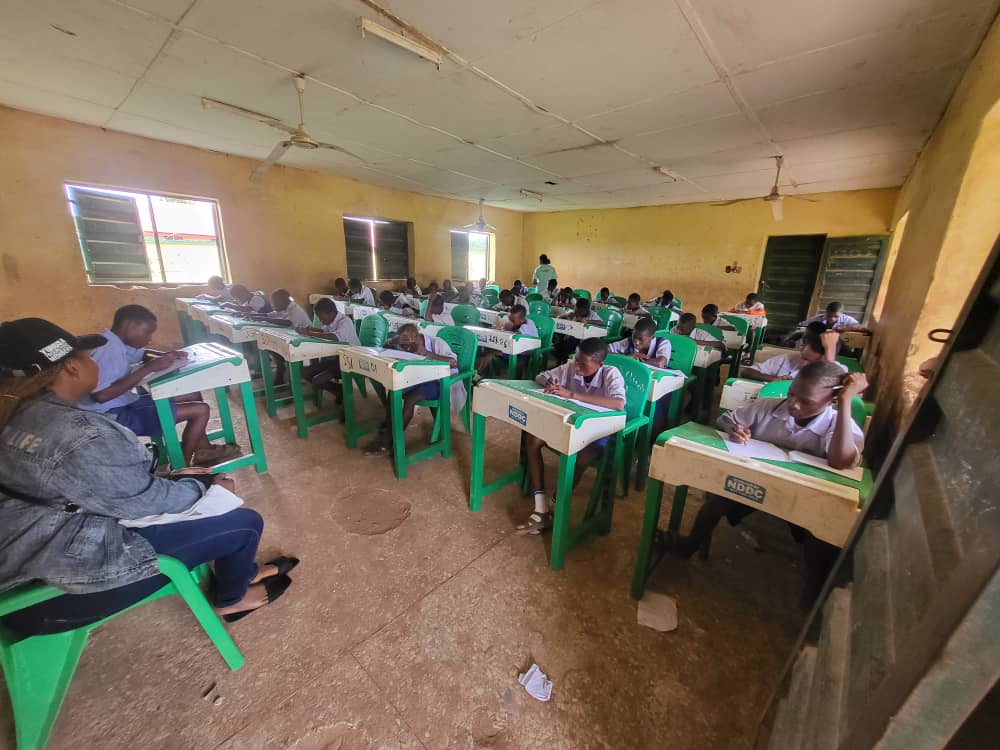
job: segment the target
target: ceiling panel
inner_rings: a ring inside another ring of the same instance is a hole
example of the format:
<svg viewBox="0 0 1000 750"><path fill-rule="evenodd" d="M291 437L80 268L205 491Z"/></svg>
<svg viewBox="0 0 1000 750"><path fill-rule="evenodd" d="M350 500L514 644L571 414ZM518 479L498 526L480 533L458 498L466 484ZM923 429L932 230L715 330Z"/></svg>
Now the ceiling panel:
<svg viewBox="0 0 1000 750"><path fill-rule="evenodd" d="M761 67L735 77L736 85L754 107L762 107L782 101L823 91L871 84L876 81L888 81L914 72L931 70L967 59L973 52L981 22L979 14L949 16L937 18L908 27L870 34L836 45Z"/></svg>
<svg viewBox="0 0 1000 750"><path fill-rule="evenodd" d="M620 141L620 146L669 168L672 161L695 155L716 152L759 143L763 137L758 127L741 113L696 124L635 137L625 138Z"/></svg>
<svg viewBox="0 0 1000 750"><path fill-rule="evenodd" d="M908 174L916 159L918 152L899 152L895 153L856 157L852 159L794 164L794 174L796 182L800 184L824 181L872 177L880 179L895 178Z"/></svg>
<svg viewBox="0 0 1000 750"><path fill-rule="evenodd" d="M702 177L760 171L774 168L775 149L767 144L754 144L737 148L703 154L696 156L671 160L670 169L676 173L696 180Z"/></svg>
<svg viewBox="0 0 1000 750"><path fill-rule="evenodd" d="M272 147L264 145L255 145L233 140L217 135L181 127L175 124L167 124L137 115L123 112L115 112L107 124L108 128L166 141L166 135L171 135L172 142L188 145L197 145L201 148L258 159L266 158Z"/></svg>
<svg viewBox="0 0 1000 750"><path fill-rule="evenodd" d="M436 151L454 147L460 141L449 135L411 122L395 114L368 105L357 105L322 124L335 140L341 138L388 150L405 157L422 158Z"/></svg>
<svg viewBox="0 0 1000 750"><path fill-rule="evenodd" d="M659 186L674 183L673 179L664 175L649 167L639 167L607 173L589 175L577 178L575 182L595 190L609 191L646 186Z"/></svg>
<svg viewBox="0 0 1000 750"><path fill-rule="evenodd" d="M604 0L538 33L507 46L502 52L484 59L478 66L494 77L524 94L536 104L574 120L647 99L655 91L680 91L713 81L718 76L674 3L646 3L640 12L628 12L629 6L612 0Z"/></svg>
<svg viewBox="0 0 1000 750"><path fill-rule="evenodd" d="M513 185L549 179L554 175L522 162L504 158L472 146L459 146L453 149L434 152L428 159L438 167L457 171L504 185Z"/></svg>
<svg viewBox="0 0 1000 750"><path fill-rule="evenodd" d="M899 187L905 180L905 175L887 176L875 178L870 177L824 180L799 184L798 188L782 187L782 192L788 194L811 195L828 192Z"/></svg>
<svg viewBox="0 0 1000 750"><path fill-rule="evenodd" d="M581 146L597 142L593 138L569 125L560 124L511 134L483 142L482 145L509 156L524 158Z"/></svg>
<svg viewBox="0 0 1000 750"><path fill-rule="evenodd" d="M551 122L551 118L531 108L493 84L468 71L462 71L449 75L443 75L426 82L416 83L402 92L387 96L375 97L374 102L426 124L432 125L457 135L466 140L481 143L501 136L506 133L525 131L546 126Z"/></svg>
<svg viewBox="0 0 1000 750"><path fill-rule="evenodd" d="M595 174L617 170L634 168L639 162L611 145L596 144L575 149L554 152L544 155L530 157L528 161L565 177L572 177L588 174Z"/></svg>
<svg viewBox="0 0 1000 750"><path fill-rule="evenodd" d="M850 130L798 139L779 141L778 145L788 160L803 163L844 159L860 156L890 153L898 151L920 151L926 139L926 133L911 129L903 123Z"/></svg>
<svg viewBox="0 0 1000 750"><path fill-rule="evenodd" d="M582 119L578 125L608 140L618 139L627 136L660 131L702 121L738 113L738 109L727 87L720 81L683 92L654 97L645 101Z"/></svg>
<svg viewBox="0 0 1000 750"><path fill-rule="evenodd" d="M114 112L111 108L69 96L64 93L49 92L32 85L25 85L5 80L0 76L0 101L5 106L46 114L87 124L103 126Z"/></svg>
<svg viewBox="0 0 1000 750"><path fill-rule="evenodd" d="M955 12L957 3L952 0L841 0L837 2L814 3L797 0L757 0L752 3L740 3L729 0L690 0L702 23L730 70L748 69L775 60L834 45L881 30L896 29L930 18ZM964 9L994 5L994 0L964 0L960 4Z"/></svg>
<svg viewBox="0 0 1000 750"><path fill-rule="evenodd" d="M784 102L759 110L758 116L777 141L879 125L904 123L908 126L929 133L940 116L960 75L960 71L955 65L923 74L911 74L905 78L889 82L877 82L852 88L825 92Z"/></svg>
<svg viewBox="0 0 1000 750"><path fill-rule="evenodd" d="M24 61L43 69L50 59L77 60L120 73L140 76L169 35L170 27L108 2L71 2L67 0L33 0L29 2L4 3L0 25L0 46L29 44Z"/></svg>

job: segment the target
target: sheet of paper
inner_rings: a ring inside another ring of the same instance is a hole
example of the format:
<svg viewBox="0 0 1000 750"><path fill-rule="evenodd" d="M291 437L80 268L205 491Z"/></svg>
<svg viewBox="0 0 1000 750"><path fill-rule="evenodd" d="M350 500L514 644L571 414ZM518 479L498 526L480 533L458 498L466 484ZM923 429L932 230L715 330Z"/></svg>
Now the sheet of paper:
<svg viewBox="0 0 1000 750"><path fill-rule="evenodd" d="M746 444L730 441L726 433L717 431L724 441L726 449L734 455L750 458L789 461L789 454L783 449L770 443L751 438Z"/></svg>
<svg viewBox="0 0 1000 750"><path fill-rule="evenodd" d="M118 521L120 525L131 528L141 528L157 525L162 525L211 517L222 515L242 505L243 500L220 485L212 485L195 503L186 510L176 513L168 513L152 515L137 519L122 519Z"/></svg>
<svg viewBox="0 0 1000 750"><path fill-rule="evenodd" d="M864 468L860 466L850 469L836 469L831 467L828 463L826 459L798 451L790 451L789 458L794 462L812 466L826 470L859 482L863 479Z"/></svg>
<svg viewBox="0 0 1000 750"><path fill-rule="evenodd" d="M566 401L597 412L604 412L613 411L612 409L590 403L545 392L544 388L537 388L532 391L538 393L557 399Z"/></svg>
<svg viewBox="0 0 1000 750"><path fill-rule="evenodd" d="M687 376L681 371L674 369L657 367L652 365L646 364L649 369L657 372L664 373L674 376L683 377Z"/></svg>

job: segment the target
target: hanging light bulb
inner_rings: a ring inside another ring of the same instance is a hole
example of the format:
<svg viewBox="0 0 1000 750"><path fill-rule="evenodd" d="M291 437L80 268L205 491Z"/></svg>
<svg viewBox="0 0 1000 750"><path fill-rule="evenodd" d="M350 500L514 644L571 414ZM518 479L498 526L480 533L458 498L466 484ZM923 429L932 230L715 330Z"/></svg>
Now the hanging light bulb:
<svg viewBox="0 0 1000 750"><path fill-rule="evenodd" d="M783 200L782 196L772 196L767 199L771 208L773 219L780 222L783 218Z"/></svg>

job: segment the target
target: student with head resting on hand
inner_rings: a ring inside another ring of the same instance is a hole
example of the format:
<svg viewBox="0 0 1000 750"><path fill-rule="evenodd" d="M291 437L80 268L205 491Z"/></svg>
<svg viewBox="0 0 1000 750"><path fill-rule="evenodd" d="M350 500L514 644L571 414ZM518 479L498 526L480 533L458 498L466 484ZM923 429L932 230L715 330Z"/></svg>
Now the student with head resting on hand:
<svg viewBox="0 0 1000 750"><path fill-rule="evenodd" d="M457 358L448 344L441 339L424 334L419 329L415 323L407 323L400 327L395 336L386 343L386 348L399 350L418 355L427 359L447 362L451 367L452 374L457 373ZM402 418L404 431L412 420L416 404L424 400L437 400L440 396L441 381L429 381L403 390ZM392 447L391 428L391 408L387 399L386 408L386 418L378 435L363 451L366 456L390 456ZM454 399L465 393L464 385L457 382L448 394ZM461 404L452 404L451 409L457 409L464 405L464 399ZM450 414L443 417L449 420Z"/></svg>
<svg viewBox="0 0 1000 750"><path fill-rule="evenodd" d="M320 323L320 327L309 326L299 327L295 330L301 335L343 343L353 346L359 346L360 344L353 321L338 311L333 299L322 298L314 305L314 312ZM342 376L338 356L323 359L304 370L304 377L312 382L314 387L322 388L334 394L339 402L343 391L332 381L339 381Z"/></svg>
<svg viewBox="0 0 1000 750"><path fill-rule="evenodd" d="M781 380L793 380L802 368L811 363L823 360L829 362L843 372L847 372L847 367L836 361L836 354L839 342L839 332L832 330L825 330L822 323L810 323L802 339L800 351L775 356L746 368L741 371L741 377L766 382Z"/></svg>
<svg viewBox="0 0 1000 750"><path fill-rule="evenodd" d="M496 323L496 329L538 338L539 334L536 324L527 318L527 308L522 304L513 304L506 319ZM504 360L509 360L509 355L501 353L495 350L483 347L478 350L476 367L478 372L485 376L490 365L495 357L499 356ZM523 370L527 358L525 357L519 361L518 366L519 371Z"/></svg>
<svg viewBox="0 0 1000 750"><path fill-rule="evenodd" d="M863 373L845 373L832 362L818 361L803 367L791 384L787 398L760 398L744 407L722 415L717 421L717 428L726 433L728 441L745 443L751 438L823 458L835 469L847 469L859 466L864 445L864 435L851 416L852 399L866 390L867 381ZM732 526L738 524L753 508L712 493L706 493L705 500L696 517L689 535L681 536L669 532L664 542L665 550L676 557L689 558L710 537L721 519L726 516ZM794 538L805 543L807 574L802 603L807 606L814 600L837 553L836 548L817 540L800 527L792 527Z"/></svg>
<svg viewBox="0 0 1000 750"><path fill-rule="evenodd" d="M536 382L544 387L546 393L620 411L625 408L626 392L624 379L617 368L604 364L608 351L608 344L600 338L590 338L581 342L572 361L537 375ZM534 510L525 522L517 527L518 534L538 534L551 527L555 500L546 495L542 449L546 444L542 439L527 433L524 437L530 483L534 502ZM610 439L610 435L595 441L578 452L573 482L575 488L585 469L596 463Z"/></svg>
<svg viewBox="0 0 1000 750"><path fill-rule="evenodd" d="M223 303L222 307L244 314L267 314L273 310L266 296L261 292L250 292L245 285L233 284L229 290L232 301Z"/></svg>
<svg viewBox="0 0 1000 750"><path fill-rule="evenodd" d="M257 512L243 506L214 517L133 528L118 522L186 511L207 493L226 496L235 490L233 481L220 474L179 475L175 482L152 474L151 455L131 430L103 414L79 409L79 404L99 388L99 366L88 353L108 345L103 336L75 336L47 321L31 317L0 324L0 477L0 592L38 581L67 593L3 617L3 626L24 636L67 631L90 624L139 602L169 582L159 571L157 554L172 556L190 568L214 561L214 583L209 593L217 612L231 622L277 599L291 583L286 573L299 561L284 556L261 565L254 562L264 524Z"/></svg>
<svg viewBox="0 0 1000 750"><path fill-rule="evenodd" d="M197 295L197 298L211 300L221 303L233 301L230 290L221 276L214 275L209 277L207 281L207 291Z"/></svg>
<svg viewBox="0 0 1000 750"><path fill-rule="evenodd" d="M744 301L739 303L730 310L731 313L735 313L747 315L762 316L766 316L766 310L764 305L760 300L759 294L753 293L748 293Z"/></svg>
<svg viewBox="0 0 1000 750"><path fill-rule="evenodd" d="M689 337L693 339L700 345L708 346L718 349L724 353L726 352L725 342L717 339L710 333L701 329L696 328L697 318L691 313L683 313L678 320L673 332L680 335Z"/></svg>
<svg viewBox="0 0 1000 750"><path fill-rule="evenodd" d="M374 307L376 306L374 294L371 288L363 285L360 279L356 278L351 278L348 283L348 288L347 299L361 304L365 306Z"/></svg>
<svg viewBox="0 0 1000 750"><path fill-rule="evenodd" d="M421 289L414 277L408 277L406 281L406 287L405 292L412 297L420 297L422 293Z"/></svg>
<svg viewBox="0 0 1000 750"><path fill-rule="evenodd" d="M187 358L185 351L161 352L147 349L157 328L157 318L150 310L139 305L126 305L116 311L111 327L100 334L106 342L89 353L98 373L95 389L79 400L79 408L103 414L136 433L157 440L162 437L162 430L153 399L147 392L140 395L135 392L137 386L160 373L180 367ZM170 407L176 424L184 423L181 444L185 460L193 466L211 466L239 456L238 446L211 445L205 433L210 416L210 408L199 392L170 398Z"/></svg>

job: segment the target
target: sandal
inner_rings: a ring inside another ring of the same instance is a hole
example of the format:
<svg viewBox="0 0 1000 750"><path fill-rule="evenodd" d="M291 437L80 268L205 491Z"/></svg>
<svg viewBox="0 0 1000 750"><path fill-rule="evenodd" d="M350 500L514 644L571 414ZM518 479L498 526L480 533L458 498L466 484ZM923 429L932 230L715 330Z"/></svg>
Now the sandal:
<svg viewBox="0 0 1000 750"><path fill-rule="evenodd" d="M545 513L533 512L528 518L527 522L521 524L516 527L516 533L520 535L538 535L552 526L553 515L551 512Z"/></svg>
<svg viewBox="0 0 1000 750"><path fill-rule="evenodd" d="M267 598L267 603L259 607L228 614L222 616L223 620L229 623L235 622L264 607L276 601L288 588L293 581L286 575L277 575L263 579L260 583L265 587Z"/></svg>
<svg viewBox="0 0 1000 750"><path fill-rule="evenodd" d="M277 569L277 575L287 576L289 572L297 566L300 561L298 558L291 556L280 556L268 561L264 564L267 566L274 565Z"/></svg>

